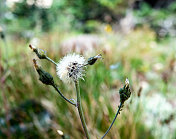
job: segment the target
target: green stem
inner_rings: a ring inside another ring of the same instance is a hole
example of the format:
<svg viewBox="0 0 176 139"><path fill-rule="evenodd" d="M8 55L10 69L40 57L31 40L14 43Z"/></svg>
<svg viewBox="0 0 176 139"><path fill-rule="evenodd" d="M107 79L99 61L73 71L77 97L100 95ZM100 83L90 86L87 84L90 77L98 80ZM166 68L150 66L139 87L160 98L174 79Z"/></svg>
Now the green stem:
<svg viewBox="0 0 176 139"><path fill-rule="evenodd" d="M91 139L90 138L87 128L84 116L81 103L81 98L80 93L79 82L77 81L73 82L75 83L75 85L77 96L77 106L79 114L83 128L87 139Z"/></svg>
<svg viewBox="0 0 176 139"><path fill-rule="evenodd" d="M107 135L114 123L120 111L123 106L123 103L120 103L120 105L114 118L110 126L106 132L101 139L102 139Z"/></svg>
<svg viewBox="0 0 176 139"><path fill-rule="evenodd" d="M53 61L53 60L46 56L46 59L56 65L57 65L57 63Z"/></svg>
<svg viewBox="0 0 176 139"><path fill-rule="evenodd" d="M51 85L55 88L55 89L61 96L61 97L69 103L75 106L76 108L76 104L71 101L68 99L61 93L56 84Z"/></svg>

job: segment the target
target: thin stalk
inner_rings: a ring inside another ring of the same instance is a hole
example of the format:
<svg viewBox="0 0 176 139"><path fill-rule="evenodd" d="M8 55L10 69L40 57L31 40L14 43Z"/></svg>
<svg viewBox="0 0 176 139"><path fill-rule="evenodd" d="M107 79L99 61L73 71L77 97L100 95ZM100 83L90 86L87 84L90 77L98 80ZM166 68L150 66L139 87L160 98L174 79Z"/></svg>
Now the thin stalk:
<svg viewBox="0 0 176 139"><path fill-rule="evenodd" d="M57 65L57 63L53 61L53 60L46 56L46 59L56 65Z"/></svg>
<svg viewBox="0 0 176 139"><path fill-rule="evenodd" d="M114 123L123 105L123 103L120 103L120 105L114 118L110 126L106 132L101 139L102 139L107 135Z"/></svg>
<svg viewBox="0 0 176 139"><path fill-rule="evenodd" d="M75 106L76 108L76 104L71 101L68 99L61 93L56 84L51 85L55 88L55 89L60 95L61 97L69 103Z"/></svg>
<svg viewBox="0 0 176 139"><path fill-rule="evenodd" d="M83 128L87 139L91 139L90 138L87 128L84 116L81 103L81 98L80 93L79 82L77 81L73 82L75 83L75 85L77 96L77 106L80 118L82 125Z"/></svg>

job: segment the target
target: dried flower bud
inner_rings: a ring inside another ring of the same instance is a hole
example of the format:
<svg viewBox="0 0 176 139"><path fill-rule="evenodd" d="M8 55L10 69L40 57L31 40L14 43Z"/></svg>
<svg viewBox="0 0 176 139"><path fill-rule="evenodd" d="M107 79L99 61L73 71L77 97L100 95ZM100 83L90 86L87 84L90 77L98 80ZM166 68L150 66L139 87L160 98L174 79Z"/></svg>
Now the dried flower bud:
<svg viewBox="0 0 176 139"><path fill-rule="evenodd" d="M102 58L102 55L100 54L97 55L89 58L87 62L88 65L92 65L98 60L96 59Z"/></svg>
<svg viewBox="0 0 176 139"><path fill-rule="evenodd" d="M34 51L35 51L36 47L31 45L30 43L29 47Z"/></svg>
<svg viewBox="0 0 176 139"><path fill-rule="evenodd" d="M39 80L44 84L49 85L53 85L54 83L53 77L47 72L42 69L42 68L38 66L36 61L37 60L33 59L34 66L39 75Z"/></svg>
<svg viewBox="0 0 176 139"><path fill-rule="evenodd" d="M28 46L34 51L32 52L35 52L39 59L46 59L47 58L46 51L43 50L35 47L31 45Z"/></svg>
<svg viewBox="0 0 176 139"><path fill-rule="evenodd" d="M126 79L124 87L119 90L120 98L121 103L123 103L130 97L131 93L129 86L129 81L130 80Z"/></svg>

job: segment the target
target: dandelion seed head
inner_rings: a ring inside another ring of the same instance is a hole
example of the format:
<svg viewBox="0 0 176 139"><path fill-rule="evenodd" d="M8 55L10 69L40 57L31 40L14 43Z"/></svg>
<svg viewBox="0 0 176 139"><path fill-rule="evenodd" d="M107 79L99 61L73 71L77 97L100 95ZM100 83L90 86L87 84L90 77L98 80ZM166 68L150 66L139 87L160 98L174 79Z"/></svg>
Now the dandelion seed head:
<svg viewBox="0 0 176 139"><path fill-rule="evenodd" d="M66 83L70 83L69 82L78 80L79 78L83 79L84 74L83 71L84 73L84 68L85 58L83 56L73 53L74 54L69 54L62 58L58 64L57 63L56 69L58 77L64 82Z"/></svg>

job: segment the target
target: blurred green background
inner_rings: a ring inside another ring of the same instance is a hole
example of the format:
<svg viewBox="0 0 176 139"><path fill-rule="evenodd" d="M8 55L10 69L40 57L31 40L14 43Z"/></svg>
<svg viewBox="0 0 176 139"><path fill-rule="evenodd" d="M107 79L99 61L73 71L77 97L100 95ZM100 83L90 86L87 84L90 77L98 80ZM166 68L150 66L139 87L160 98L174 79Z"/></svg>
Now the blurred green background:
<svg viewBox="0 0 176 139"><path fill-rule="evenodd" d="M68 139L80 139L85 138L84 134L77 111L74 107L66 103L57 93L52 87L44 85L38 80L38 76L33 66L32 59L38 57L27 47L31 44L39 48L47 51L47 55L55 61L58 62L61 57L71 52L75 52L88 58L100 53L103 55L103 59L98 61L96 64L87 68L85 79L80 81L82 102L87 125L92 139L98 139L104 134L113 119L120 102L118 91L123 85L127 76L129 78L132 94L131 98L126 102L122 112L118 117L113 127L106 137L108 139L176 139L176 50L176 2L172 0L72 0L0 0L0 107L0 138L17 139L36 139L34 138L49 139L61 138ZM63 94L69 98L76 99L75 88L71 85L65 84L58 79L54 65L45 60L38 60L38 63L53 76Z"/></svg>

